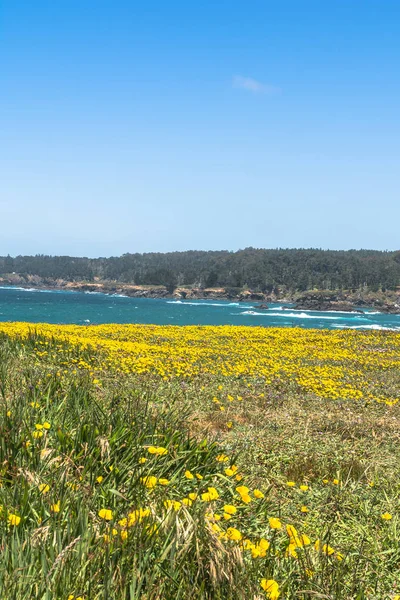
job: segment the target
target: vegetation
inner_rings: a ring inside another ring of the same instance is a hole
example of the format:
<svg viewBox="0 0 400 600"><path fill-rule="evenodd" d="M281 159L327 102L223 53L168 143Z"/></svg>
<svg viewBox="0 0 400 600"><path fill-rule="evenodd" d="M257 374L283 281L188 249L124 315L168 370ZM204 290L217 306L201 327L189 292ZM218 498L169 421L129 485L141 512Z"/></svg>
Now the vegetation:
<svg viewBox="0 0 400 600"><path fill-rule="evenodd" d="M248 248L237 252L219 251L195 251L166 253L128 254L118 257L92 259L67 257L35 256L0 257L0 276L15 273L25 276L37 276L42 278L91 281L96 277L102 280L110 280L141 285L165 285L171 291L177 286L240 288L247 287L255 291L269 292L282 287L287 290L326 289L354 289L367 288L373 291L382 290L393 290L400 285L400 252L383 252L366 250L334 251L310 249L279 249L271 250Z"/></svg>
<svg viewBox="0 0 400 600"><path fill-rule="evenodd" d="M93 326L85 327L0 323L0 548L0 596L9 599L73 600L128 599L132 600L304 598L399 600L400 447L399 443L400 337L394 333L222 327Z"/></svg>

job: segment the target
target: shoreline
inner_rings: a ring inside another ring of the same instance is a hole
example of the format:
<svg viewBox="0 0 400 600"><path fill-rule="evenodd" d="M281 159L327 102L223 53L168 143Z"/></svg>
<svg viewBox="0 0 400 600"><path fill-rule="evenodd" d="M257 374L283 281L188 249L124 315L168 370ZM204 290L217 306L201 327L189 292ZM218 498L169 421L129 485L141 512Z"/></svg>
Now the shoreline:
<svg viewBox="0 0 400 600"><path fill-rule="evenodd" d="M368 292L314 290L303 292L294 292L280 289L277 293L265 293L256 291L219 288L201 288L177 287L172 291L163 286L137 285L112 281L95 281L91 282L79 281L73 282L60 279L42 279L32 275L25 279L18 275L5 278L0 276L0 288L17 288L48 291L69 291L85 293L99 293L111 296L116 295L132 298L166 299L185 300L212 300L260 303L254 307L258 310L269 310L268 303L291 304L287 307L283 306L283 310L302 310L328 312L326 311L360 313L367 309L374 309L387 314L400 314L400 291L394 292Z"/></svg>

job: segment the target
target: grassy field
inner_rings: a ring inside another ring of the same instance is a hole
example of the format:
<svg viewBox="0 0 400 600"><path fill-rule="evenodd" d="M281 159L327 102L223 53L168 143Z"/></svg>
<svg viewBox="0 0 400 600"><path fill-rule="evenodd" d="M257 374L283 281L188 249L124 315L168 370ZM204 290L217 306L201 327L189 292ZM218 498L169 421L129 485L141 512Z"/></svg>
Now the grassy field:
<svg viewBox="0 0 400 600"><path fill-rule="evenodd" d="M2 323L0 327L0 598L53 600L288 599L400 599L400 335L384 332L327 331L233 327L177 327L113 325L83 327Z"/></svg>

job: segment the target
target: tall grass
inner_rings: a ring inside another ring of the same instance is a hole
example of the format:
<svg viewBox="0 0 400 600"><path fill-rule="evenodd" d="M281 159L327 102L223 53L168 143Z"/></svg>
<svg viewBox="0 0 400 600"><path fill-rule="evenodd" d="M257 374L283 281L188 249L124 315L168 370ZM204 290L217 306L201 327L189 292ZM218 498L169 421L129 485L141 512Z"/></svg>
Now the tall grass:
<svg viewBox="0 0 400 600"><path fill-rule="evenodd" d="M0 597L7 599L63 600L72 597L88 600L253 599L275 596L259 584L264 579L278 582L280 598L393 599L400 584L399 499L399 415L397 406L372 405L350 400L335 402L257 379L201 374L190 380L177 378L166 381L150 373L121 375L92 348L84 349L33 333L25 339L0 338L0 549ZM80 360L99 365L93 372L71 366ZM233 397L223 412L214 400L216 395ZM45 342L48 354L38 357L37 347ZM280 519L281 529L272 528L270 518ZM393 378L386 384L393 390L399 383ZM245 485L250 499L236 490ZM225 506L234 506L234 514L226 513ZM210 498L210 489L218 495Z"/></svg>

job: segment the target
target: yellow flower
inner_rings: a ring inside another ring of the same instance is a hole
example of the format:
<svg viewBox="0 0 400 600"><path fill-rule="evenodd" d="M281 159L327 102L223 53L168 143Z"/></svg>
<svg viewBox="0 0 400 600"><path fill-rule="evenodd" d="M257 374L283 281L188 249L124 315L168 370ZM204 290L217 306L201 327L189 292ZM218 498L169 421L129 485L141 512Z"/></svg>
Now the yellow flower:
<svg viewBox="0 0 400 600"><path fill-rule="evenodd" d="M128 532L125 530L123 530L120 532L120 536L122 540L126 540L128 536Z"/></svg>
<svg viewBox="0 0 400 600"><path fill-rule="evenodd" d="M33 433L33 437L36 439L41 438L43 436L43 432L41 431L34 431Z"/></svg>
<svg viewBox="0 0 400 600"><path fill-rule="evenodd" d="M223 454L221 454L217 456L216 459L219 462L227 462L229 459L229 457Z"/></svg>
<svg viewBox="0 0 400 600"><path fill-rule="evenodd" d="M253 492L254 496L259 499L261 499L265 497L263 493L258 489L255 489Z"/></svg>
<svg viewBox="0 0 400 600"><path fill-rule="evenodd" d="M289 487L295 487L296 485L296 483L292 481L289 481L285 484Z"/></svg>
<svg viewBox="0 0 400 600"><path fill-rule="evenodd" d="M339 561L342 561L343 559L343 555L341 553L337 552L335 556L337 557L335 558ZM400 598L398 599L400 600Z"/></svg>
<svg viewBox="0 0 400 600"><path fill-rule="evenodd" d="M35 428L38 430L39 430L43 429L43 425L41 424L35 424Z"/></svg>
<svg viewBox="0 0 400 600"><path fill-rule="evenodd" d="M236 514L237 510L237 508L233 505L224 505L223 509L225 513L229 513L227 514L232 515Z"/></svg>
<svg viewBox="0 0 400 600"><path fill-rule="evenodd" d="M166 448L162 447L157 447L151 446L148 448L148 452L151 454L153 454L161 456L165 455L169 452L168 451Z"/></svg>
<svg viewBox="0 0 400 600"><path fill-rule="evenodd" d="M220 534L222 530L220 526L216 523L210 523L209 526L214 533L219 534Z"/></svg>
<svg viewBox="0 0 400 600"><path fill-rule="evenodd" d="M103 480L103 476L98 476L96 479L97 483L101 484Z"/></svg>
<svg viewBox="0 0 400 600"><path fill-rule="evenodd" d="M262 549L269 550L267 549L271 546L270 545L269 541L264 538L261 538L259 544L259 545Z"/></svg>
<svg viewBox="0 0 400 600"><path fill-rule="evenodd" d="M309 486L307 485L300 485L299 488L301 491L307 491L309 488Z"/></svg>
<svg viewBox="0 0 400 600"><path fill-rule="evenodd" d="M306 513L308 512L308 508L307 507L303 505L300 509L300 510L302 513Z"/></svg>
<svg viewBox="0 0 400 600"><path fill-rule="evenodd" d="M50 490L50 486L47 484L43 484L45 483L38 485L39 490L42 494L46 494Z"/></svg>
<svg viewBox="0 0 400 600"><path fill-rule="evenodd" d="M196 477L198 480L202 480L203 478L203 476L201 474L197 473L196 472Z"/></svg>
<svg viewBox="0 0 400 600"><path fill-rule="evenodd" d="M297 550L298 546L294 543L289 543L289 544L286 550L286 555L294 558L298 558Z"/></svg>
<svg viewBox="0 0 400 600"><path fill-rule="evenodd" d="M228 429L232 428L233 424L233 423L234 422L230 421L226 423L227 428L230 428Z"/></svg>
<svg viewBox="0 0 400 600"><path fill-rule="evenodd" d="M188 479L194 479L194 475L188 470L186 470L184 474L184 476Z"/></svg>
<svg viewBox="0 0 400 600"><path fill-rule="evenodd" d="M310 578L314 575L314 571L310 570L312 569L306 568L305 570L306 576Z"/></svg>
<svg viewBox="0 0 400 600"><path fill-rule="evenodd" d="M111 510L107 509L101 509L98 514L100 518L109 521L113 519L113 514Z"/></svg>
<svg viewBox="0 0 400 600"><path fill-rule="evenodd" d="M331 555L335 553L335 550L331 546L324 544L323 548L323 552L328 555Z"/></svg>
<svg viewBox="0 0 400 600"><path fill-rule="evenodd" d="M326 544L325 543L322 547L322 552L326 555L333 555L335 552L334 548ZM321 551L321 544L320 540L316 540L314 546L317 551Z"/></svg>
<svg viewBox="0 0 400 600"><path fill-rule="evenodd" d="M243 549L248 550L252 550L254 547L255 549L255 544L250 541L252 540L246 539L244 541L243 539L242 545Z"/></svg>
<svg viewBox="0 0 400 600"><path fill-rule="evenodd" d="M231 540L236 541L238 541L242 539L242 535L238 529L231 527L227 529L226 533L226 537Z"/></svg>
<svg viewBox="0 0 400 600"><path fill-rule="evenodd" d="M294 538L292 539L298 538L298 533L296 529L293 525L288 524L287 526L286 524L286 531L289 537L290 538Z"/></svg>
<svg viewBox="0 0 400 600"><path fill-rule="evenodd" d="M165 501L164 502L164 506L168 509L172 508L173 510L177 511L179 510L181 506L181 502L174 500L167 500Z"/></svg>
<svg viewBox="0 0 400 600"><path fill-rule="evenodd" d="M260 548L258 545L254 545L252 549L251 547L252 558L265 557L266 555L266 551Z"/></svg>
<svg viewBox="0 0 400 600"><path fill-rule="evenodd" d="M183 498L182 503L187 506L191 506L193 503L193 501L189 498Z"/></svg>
<svg viewBox="0 0 400 600"><path fill-rule="evenodd" d="M194 492L190 493L189 492L188 496L190 500L195 501L197 499L198 495L197 493L192 493Z"/></svg>
<svg viewBox="0 0 400 600"><path fill-rule="evenodd" d="M339 479L333 479L333 484L335 485L339 485Z"/></svg>
<svg viewBox="0 0 400 600"><path fill-rule="evenodd" d="M282 528L282 524L279 518L276 518L272 517L270 518L269 519L269 525L271 529L280 529Z"/></svg>
<svg viewBox="0 0 400 600"><path fill-rule="evenodd" d="M251 502L252 500L251 496L249 494L245 494L241 496L242 503L243 502L247 504Z"/></svg>
<svg viewBox="0 0 400 600"><path fill-rule="evenodd" d="M264 557L265 557L270 546L270 545L269 541L263 538L262 538L258 544L257 545L253 545L251 549L253 558Z"/></svg>
<svg viewBox="0 0 400 600"><path fill-rule="evenodd" d="M51 511L55 513L59 513L60 511L60 501L58 501L58 502L50 506Z"/></svg>
<svg viewBox="0 0 400 600"><path fill-rule="evenodd" d="M48 422L44 422L43 424L43 428L47 430L51 428L51 424Z"/></svg>
<svg viewBox="0 0 400 600"><path fill-rule="evenodd" d="M8 521L10 525L17 526L20 524L21 518L20 516L10 513L8 516Z"/></svg>
<svg viewBox="0 0 400 600"><path fill-rule="evenodd" d="M147 460L147 458L143 457L142 456L139 460L139 464L144 464Z"/></svg>
<svg viewBox="0 0 400 600"><path fill-rule="evenodd" d="M147 476L140 479L140 481L149 489L153 489L157 484L157 478L154 476Z"/></svg>
<svg viewBox="0 0 400 600"><path fill-rule="evenodd" d="M201 498L203 501L207 501L207 502L215 500L219 498L219 494L215 487L208 487L208 492L204 493L201 494Z"/></svg>
<svg viewBox="0 0 400 600"><path fill-rule="evenodd" d="M260 583L261 587L263 588L266 593L269 600L276 600L278 599L280 594L279 589L279 584L274 580L272 580L262 579Z"/></svg>
<svg viewBox="0 0 400 600"><path fill-rule="evenodd" d="M385 520L390 520L392 519L392 515L390 513L386 512L385 513L381 515L381 518Z"/></svg>
<svg viewBox="0 0 400 600"><path fill-rule="evenodd" d="M170 481L168 479L164 478L160 478L158 481L158 483L161 485L165 485L163 486L169 485Z"/></svg>

